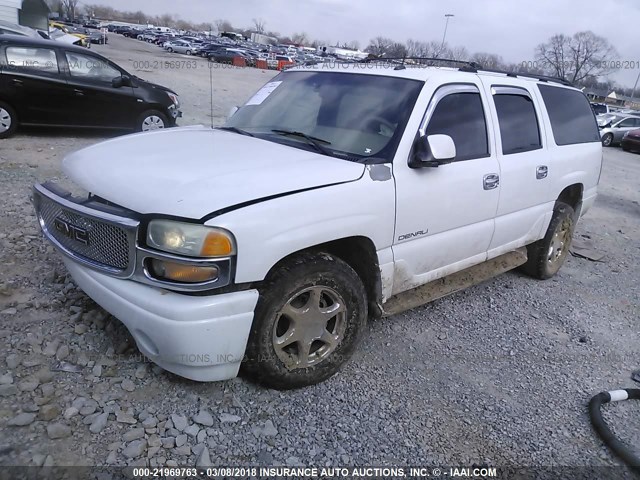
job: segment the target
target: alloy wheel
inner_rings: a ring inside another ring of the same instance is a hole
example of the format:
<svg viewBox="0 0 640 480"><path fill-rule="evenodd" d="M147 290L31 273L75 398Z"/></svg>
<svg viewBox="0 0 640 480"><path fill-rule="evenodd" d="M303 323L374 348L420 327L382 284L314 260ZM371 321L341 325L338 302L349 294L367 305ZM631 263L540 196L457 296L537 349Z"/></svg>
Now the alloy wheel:
<svg viewBox="0 0 640 480"><path fill-rule="evenodd" d="M277 315L273 330L272 341L276 354L289 370L311 367L323 361L334 352L344 337L346 326L346 305L344 299L332 288L318 285L301 290L288 300Z"/></svg>

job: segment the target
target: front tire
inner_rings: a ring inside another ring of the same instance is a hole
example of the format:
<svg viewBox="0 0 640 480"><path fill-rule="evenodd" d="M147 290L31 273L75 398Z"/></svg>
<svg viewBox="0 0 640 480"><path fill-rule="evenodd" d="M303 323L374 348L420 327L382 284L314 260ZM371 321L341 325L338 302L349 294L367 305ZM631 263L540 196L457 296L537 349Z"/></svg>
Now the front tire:
<svg viewBox="0 0 640 480"><path fill-rule="evenodd" d="M261 290L247 347L243 371L256 381L272 388L281 389L299 388L321 382L335 374L354 352L366 324L367 314L366 294L362 281L354 270L342 260L329 254L320 252L302 254L293 258L268 277Z"/></svg>
<svg viewBox="0 0 640 480"><path fill-rule="evenodd" d="M8 138L14 134L17 128L18 124L17 116L15 110L10 106L4 102L0 102L0 138Z"/></svg>
<svg viewBox="0 0 640 480"><path fill-rule="evenodd" d="M602 139L602 145L606 147L608 147L612 146L613 142L613 135L612 133L608 133L604 135Z"/></svg>
<svg viewBox="0 0 640 480"><path fill-rule="evenodd" d="M572 237L575 227L575 213L572 207L559 201L554 209L554 213L544 238L534 243L527 246L528 261L520 268L527 274L531 276L542 280L551 278L557 273L565 261L570 249Z"/></svg>
<svg viewBox="0 0 640 480"><path fill-rule="evenodd" d="M169 125L167 117L163 113L154 110L150 110L145 112L138 118L137 125L137 130L143 132L150 131L167 128Z"/></svg>

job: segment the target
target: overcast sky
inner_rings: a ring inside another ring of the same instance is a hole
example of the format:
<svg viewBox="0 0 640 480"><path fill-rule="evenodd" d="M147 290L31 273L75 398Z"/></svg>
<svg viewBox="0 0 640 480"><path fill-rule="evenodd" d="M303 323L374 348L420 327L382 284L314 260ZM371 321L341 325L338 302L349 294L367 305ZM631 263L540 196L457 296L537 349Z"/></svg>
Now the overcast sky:
<svg viewBox="0 0 640 480"><path fill-rule="evenodd" d="M572 34L579 31L590 30L608 39L618 51L622 60L640 62L640 44L637 33L640 22L640 0L450 0L444 1L422 0L140 0L91 0L83 3L108 5L121 10L143 11L153 14L171 13L193 22L213 22L219 19L229 20L236 27L250 27L253 18L263 18L267 29L288 35L305 31L310 38L335 43L357 40L363 50L372 37L385 36L403 42L409 39L425 41L441 41L444 30L446 13L454 14L449 23L446 40L451 46L465 46L471 53L481 51L500 54L506 61L517 62L533 60L535 46L557 33ZM640 70L636 69L621 71L614 75L613 79L628 86L633 86Z"/></svg>

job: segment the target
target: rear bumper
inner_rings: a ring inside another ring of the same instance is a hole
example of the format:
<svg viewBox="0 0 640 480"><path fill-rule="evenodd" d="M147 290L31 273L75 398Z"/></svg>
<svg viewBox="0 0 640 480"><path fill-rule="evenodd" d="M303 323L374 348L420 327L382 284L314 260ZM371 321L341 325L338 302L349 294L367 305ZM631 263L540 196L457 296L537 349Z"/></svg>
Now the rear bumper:
<svg viewBox="0 0 640 480"><path fill-rule="evenodd" d="M124 324L133 336L140 350L144 355L163 368L178 375L197 381L213 381L229 379L236 376L243 358L253 318L253 312L258 299L258 291L254 290L207 296L188 296L144 285L133 281L114 278L84 267L65 257L65 265L79 286L95 301Z"/></svg>

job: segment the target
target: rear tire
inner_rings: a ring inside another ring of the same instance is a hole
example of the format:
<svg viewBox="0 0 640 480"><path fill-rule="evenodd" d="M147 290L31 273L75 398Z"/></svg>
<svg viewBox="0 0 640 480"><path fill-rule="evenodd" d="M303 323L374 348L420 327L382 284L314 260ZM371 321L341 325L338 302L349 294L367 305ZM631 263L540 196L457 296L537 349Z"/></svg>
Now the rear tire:
<svg viewBox="0 0 640 480"><path fill-rule="evenodd" d="M166 115L161 112L154 110L150 110L145 112L138 118L137 125L137 130L143 132L150 131L167 128L169 125Z"/></svg>
<svg viewBox="0 0 640 480"><path fill-rule="evenodd" d="M554 209L554 213L544 238L527 246L528 260L521 268L522 271L531 276L542 280L551 278L557 273L565 261L570 249L572 237L575 227L575 213L572 207L559 201Z"/></svg>
<svg viewBox="0 0 640 480"><path fill-rule="evenodd" d="M345 262L329 254L319 252L300 254L290 260L269 276L261 289L247 348L243 371L254 380L271 388L282 389L299 388L321 382L334 375L353 353L362 335L367 319L367 305L365 288L357 273Z"/></svg>
<svg viewBox="0 0 640 480"><path fill-rule="evenodd" d="M4 102L0 102L0 138L8 138L14 134L16 130L18 125L18 121L16 113L14 109L10 106Z"/></svg>

